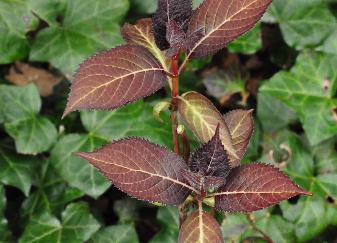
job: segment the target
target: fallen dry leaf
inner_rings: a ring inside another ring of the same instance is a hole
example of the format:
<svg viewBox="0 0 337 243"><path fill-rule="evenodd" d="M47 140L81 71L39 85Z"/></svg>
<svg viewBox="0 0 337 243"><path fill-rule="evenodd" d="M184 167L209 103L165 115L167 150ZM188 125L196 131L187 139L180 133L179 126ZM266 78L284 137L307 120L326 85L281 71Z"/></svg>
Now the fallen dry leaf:
<svg viewBox="0 0 337 243"><path fill-rule="evenodd" d="M10 82L18 86L24 86L33 83L37 86L39 91L41 95L45 97L51 95L53 91L54 86L58 84L62 79L62 77L54 75L47 71L43 69L34 67L28 64L20 62L16 62L10 69L9 74L5 78Z"/></svg>

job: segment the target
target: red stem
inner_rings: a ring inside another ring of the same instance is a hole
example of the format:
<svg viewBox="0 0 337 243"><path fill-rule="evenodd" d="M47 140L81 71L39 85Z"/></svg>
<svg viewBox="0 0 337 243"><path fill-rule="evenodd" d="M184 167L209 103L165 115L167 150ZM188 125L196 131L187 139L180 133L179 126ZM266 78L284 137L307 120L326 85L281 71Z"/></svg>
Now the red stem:
<svg viewBox="0 0 337 243"><path fill-rule="evenodd" d="M173 73L172 84L172 103L171 120L172 128L173 142L174 152L178 154L179 156L180 152L179 139L179 135L177 130L178 126L177 114L178 106L178 101L177 97L179 96L179 69L178 64L179 58L179 54L178 54L172 58L171 69L172 75Z"/></svg>

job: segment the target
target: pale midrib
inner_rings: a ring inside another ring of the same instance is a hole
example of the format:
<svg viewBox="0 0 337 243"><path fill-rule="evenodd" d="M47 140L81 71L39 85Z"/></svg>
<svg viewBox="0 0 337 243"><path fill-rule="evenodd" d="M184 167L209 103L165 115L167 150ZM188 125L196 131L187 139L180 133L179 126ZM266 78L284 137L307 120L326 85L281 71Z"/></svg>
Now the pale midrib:
<svg viewBox="0 0 337 243"><path fill-rule="evenodd" d="M148 38L141 29L136 26L135 27L138 31L140 34L151 47L150 48L153 52L153 53L157 58L160 62L166 71L168 71L168 68L166 64L164 58L163 60L162 52L158 49L156 45L154 45L150 38Z"/></svg>
<svg viewBox="0 0 337 243"><path fill-rule="evenodd" d="M109 163L109 162L101 160L88 156L83 155L80 155L87 159L91 159L98 162L105 164L112 165L125 169L129 170L133 172L139 172L153 176L162 178L162 179L174 182L175 183L187 188L193 191L194 192L199 193L195 189L191 187L186 184L172 178L157 174L154 174L150 172L142 170L138 170L134 169L121 165L113 163Z"/></svg>
<svg viewBox="0 0 337 243"><path fill-rule="evenodd" d="M215 193L208 196L206 197L210 197L224 195L243 194L279 194L290 193L288 194L296 193L296 191L265 191L252 191L248 192L244 191L233 191L231 192L227 192Z"/></svg>
<svg viewBox="0 0 337 243"><path fill-rule="evenodd" d="M204 243L204 234L203 219L202 206L199 205L199 237L200 243Z"/></svg>
<svg viewBox="0 0 337 243"><path fill-rule="evenodd" d="M251 3L243 8L242 8L236 12L231 16L223 21L222 23L217 26L202 38L191 50L188 55L187 59L189 59L192 54L195 50L197 48L208 38L222 26L228 22L232 20L232 18L238 14L239 13L248 8L252 5L256 3L258 1L255 1Z"/></svg>
<svg viewBox="0 0 337 243"><path fill-rule="evenodd" d="M206 129L212 133L214 132L213 129L208 126L209 123L203 117L201 113L201 112L192 105L191 106L190 102L182 97L177 97L179 98L190 108L197 117L199 117L200 121L202 121L203 124L205 124ZM239 159L234 148L231 148L230 145L226 145L228 144L224 145L225 149L227 149L231 154L233 156L237 159ZM229 134L228 134L229 136L231 135ZM219 122L220 124L220 121Z"/></svg>
<svg viewBox="0 0 337 243"><path fill-rule="evenodd" d="M135 75L139 73L151 71L166 71L162 68L153 68L151 69L144 69L140 70L130 73L127 74L122 76L117 77L109 81L94 88L89 92L85 95L83 96L75 102L74 103L74 104L70 106L68 110L71 110L79 103L84 99L86 99L89 95L93 93L97 90L105 86L107 86L116 81L117 80L123 79L129 76Z"/></svg>

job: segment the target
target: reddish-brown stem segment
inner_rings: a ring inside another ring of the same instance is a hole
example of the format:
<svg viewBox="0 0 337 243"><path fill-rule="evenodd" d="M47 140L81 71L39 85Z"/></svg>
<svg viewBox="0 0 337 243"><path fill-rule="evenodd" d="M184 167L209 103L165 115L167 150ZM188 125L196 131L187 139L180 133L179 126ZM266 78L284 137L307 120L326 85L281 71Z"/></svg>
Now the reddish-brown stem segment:
<svg viewBox="0 0 337 243"><path fill-rule="evenodd" d="M186 162L187 163L188 163L190 155L190 147L188 138L186 132L184 131L181 135L181 137L183 145L183 157Z"/></svg>
<svg viewBox="0 0 337 243"><path fill-rule="evenodd" d="M172 84L172 101L171 122L172 126L173 144L174 152L178 154L180 154L179 141L179 135L177 130L178 126L177 112L178 108L178 102L177 98L179 94L179 67L178 69L179 54L178 54L172 58L171 69L172 75L173 73Z"/></svg>

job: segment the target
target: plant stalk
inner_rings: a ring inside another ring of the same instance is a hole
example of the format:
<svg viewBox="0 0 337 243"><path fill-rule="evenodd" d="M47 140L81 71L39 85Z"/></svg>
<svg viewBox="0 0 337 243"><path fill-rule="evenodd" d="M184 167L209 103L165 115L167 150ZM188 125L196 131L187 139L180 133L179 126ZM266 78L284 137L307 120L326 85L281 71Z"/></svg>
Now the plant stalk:
<svg viewBox="0 0 337 243"><path fill-rule="evenodd" d="M178 65L179 57L179 53L172 58L171 67L171 71L173 75L172 82L172 104L171 117L171 121L173 140L173 148L175 153L180 154L179 137L178 130L177 132L178 124L177 114L178 106L178 101L177 97L179 96L179 69Z"/></svg>

